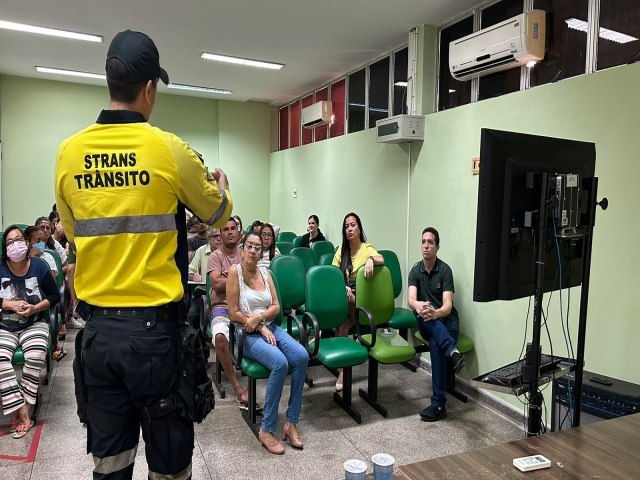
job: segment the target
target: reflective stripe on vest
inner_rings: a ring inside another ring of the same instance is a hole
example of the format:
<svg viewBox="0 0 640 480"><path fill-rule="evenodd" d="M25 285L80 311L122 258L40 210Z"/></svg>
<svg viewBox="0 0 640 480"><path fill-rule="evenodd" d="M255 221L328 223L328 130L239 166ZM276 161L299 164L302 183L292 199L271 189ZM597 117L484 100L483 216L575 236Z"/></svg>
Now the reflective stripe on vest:
<svg viewBox="0 0 640 480"><path fill-rule="evenodd" d="M175 216L172 214L161 214L157 215L135 216L128 216L97 218L76 221L74 229L74 233L76 237L92 237L125 233L156 233L176 230Z"/></svg>
<svg viewBox="0 0 640 480"><path fill-rule="evenodd" d="M221 203L217 210L213 214L205 223L212 225L219 221L224 214L228 204L228 199L225 191L221 189L220 193L221 197Z"/></svg>

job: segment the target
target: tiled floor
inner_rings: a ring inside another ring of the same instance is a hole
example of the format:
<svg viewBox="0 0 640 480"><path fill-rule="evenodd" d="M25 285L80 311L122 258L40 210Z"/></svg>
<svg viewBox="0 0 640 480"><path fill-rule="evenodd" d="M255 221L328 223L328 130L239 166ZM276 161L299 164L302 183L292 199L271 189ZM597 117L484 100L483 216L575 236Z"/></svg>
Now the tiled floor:
<svg viewBox="0 0 640 480"><path fill-rule="evenodd" d="M383 452L393 455L398 464L406 464L495 444L523 437L522 427L514 424L472 400L464 404L453 398L449 399L447 419L434 423L422 423L416 413L430 403L430 377L425 371L411 372L399 366L383 366L380 372L380 401L389 411L388 419L383 418L358 396L357 387L366 388L366 366L354 369L354 406L362 415L362 424L358 425L333 402L334 377L322 367L311 367L308 372L315 382L314 388L305 387L303 406L299 429L306 448L301 452L287 446L285 455L275 457L261 447L245 423L234 399L217 399L215 411L201 424L195 426L196 444L193 456L193 479L335 479L344 478L342 463L350 457L368 461L373 454ZM86 451L86 432L76 416L72 372L74 330L65 341L69 354L59 363L55 363L50 385L41 387L43 402L39 417L40 429L33 428L23 439L14 440L7 433L8 418L0 419L0 479L34 480L91 478L93 463ZM134 478L145 480L147 472L142 439L136 459ZM280 409L280 430L288 397L288 387L285 387ZM265 381L258 381L258 399L264 399Z"/></svg>

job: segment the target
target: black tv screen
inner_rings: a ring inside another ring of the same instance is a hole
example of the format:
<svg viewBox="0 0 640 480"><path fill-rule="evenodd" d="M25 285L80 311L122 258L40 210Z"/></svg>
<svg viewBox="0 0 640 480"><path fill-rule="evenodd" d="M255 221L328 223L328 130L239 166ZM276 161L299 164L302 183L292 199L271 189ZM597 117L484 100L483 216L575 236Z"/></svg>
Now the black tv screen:
<svg viewBox="0 0 640 480"><path fill-rule="evenodd" d="M540 174L577 174L581 182L595 175L595 143L487 129L481 129L481 138L474 281L473 301L484 302L496 300L510 300L529 296L535 293L536 249L538 218L542 191ZM568 239L558 239L556 235L558 226L549 218L546 234L543 288L545 292L580 285L582 273L583 238L578 234Z"/></svg>

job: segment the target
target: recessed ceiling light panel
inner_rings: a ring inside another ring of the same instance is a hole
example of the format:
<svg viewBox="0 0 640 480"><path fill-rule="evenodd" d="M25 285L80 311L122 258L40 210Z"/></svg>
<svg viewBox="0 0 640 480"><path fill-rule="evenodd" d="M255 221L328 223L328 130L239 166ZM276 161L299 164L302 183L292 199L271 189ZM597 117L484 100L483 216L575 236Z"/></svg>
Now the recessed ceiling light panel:
<svg viewBox="0 0 640 480"><path fill-rule="evenodd" d="M92 42L101 43L103 42L103 37L101 36L87 34L44 27L30 25L0 20L0 29L4 29L23 32L53 36L72 39Z"/></svg>
<svg viewBox="0 0 640 480"><path fill-rule="evenodd" d="M238 65L277 70L281 69L285 64L282 64L242 58L204 52L200 55L202 59L222 62L236 64Z"/></svg>
<svg viewBox="0 0 640 480"><path fill-rule="evenodd" d="M98 74L89 72L85 72L70 70L55 68L40 66L36 66L35 69L40 73L45 73L63 75L79 77L98 79L102 80L106 80L106 76L103 74Z"/></svg>

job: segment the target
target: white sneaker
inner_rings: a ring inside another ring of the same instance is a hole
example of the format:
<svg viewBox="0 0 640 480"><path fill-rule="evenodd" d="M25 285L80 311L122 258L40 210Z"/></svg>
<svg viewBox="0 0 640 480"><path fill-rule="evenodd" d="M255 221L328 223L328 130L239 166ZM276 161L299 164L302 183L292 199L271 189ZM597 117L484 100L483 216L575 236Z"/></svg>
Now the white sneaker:
<svg viewBox="0 0 640 480"><path fill-rule="evenodd" d="M85 321L79 317L77 319L72 317L67 323L67 328L72 329L80 329L84 327L85 325Z"/></svg>

